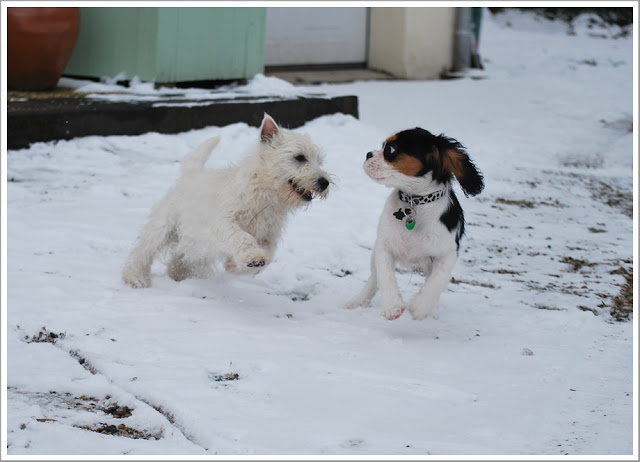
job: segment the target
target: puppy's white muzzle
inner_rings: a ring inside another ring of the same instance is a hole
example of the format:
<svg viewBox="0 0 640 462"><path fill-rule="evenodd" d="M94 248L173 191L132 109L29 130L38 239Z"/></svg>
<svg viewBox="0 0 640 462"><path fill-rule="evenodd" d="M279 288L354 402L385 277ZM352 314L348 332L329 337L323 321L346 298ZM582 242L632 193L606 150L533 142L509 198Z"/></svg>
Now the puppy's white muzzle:
<svg viewBox="0 0 640 462"><path fill-rule="evenodd" d="M368 152L363 166L365 173L373 180L384 184L385 180L392 176L395 171L384 159L382 150Z"/></svg>

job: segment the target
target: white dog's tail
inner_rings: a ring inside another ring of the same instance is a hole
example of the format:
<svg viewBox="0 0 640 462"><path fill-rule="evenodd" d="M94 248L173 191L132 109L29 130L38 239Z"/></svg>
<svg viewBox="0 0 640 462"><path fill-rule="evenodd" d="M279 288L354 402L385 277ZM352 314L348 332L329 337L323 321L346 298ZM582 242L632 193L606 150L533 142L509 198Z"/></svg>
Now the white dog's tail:
<svg viewBox="0 0 640 462"><path fill-rule="evenodd" d="M220 140L220 136L215 136L202 143L197 149L185 156L182 162L182 173L190 173L203 170L204 167L212 151L218 144Z"/></svg>

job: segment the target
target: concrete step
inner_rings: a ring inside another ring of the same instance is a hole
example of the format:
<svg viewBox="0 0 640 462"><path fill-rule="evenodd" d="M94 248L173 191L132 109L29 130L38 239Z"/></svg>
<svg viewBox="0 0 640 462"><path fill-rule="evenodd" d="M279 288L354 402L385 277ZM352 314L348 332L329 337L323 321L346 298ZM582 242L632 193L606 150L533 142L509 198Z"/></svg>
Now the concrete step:
<svg viewBox="0 0 640 462"><path fill-rule="evenodd" d="M342 113L358 117L358 101L356 96L325 97L321 94L288 97L258 96L242 96L225 99L205 100L173 99L149 101L112 101L75 95L72 91L56 90L58 91L30 93L9 92L7 108L7 137L8 149L22 149L35 142L71 139L75 137L94 135L137 135L149 132L172 134L212 126L221 126L242 122L258 127L266 111L284 127L296 128L315 118L329 114Z"/></svg>

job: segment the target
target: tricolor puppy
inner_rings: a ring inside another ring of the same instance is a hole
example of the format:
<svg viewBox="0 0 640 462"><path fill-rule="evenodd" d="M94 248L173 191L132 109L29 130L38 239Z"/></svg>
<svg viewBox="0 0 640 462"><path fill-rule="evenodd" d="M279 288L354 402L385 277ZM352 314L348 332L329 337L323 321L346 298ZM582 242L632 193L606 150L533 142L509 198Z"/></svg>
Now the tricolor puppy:
<svg viewBox="0 0 640 462"><path fill-rule="evenodd" d="M414 319L423 319L431 315L437 306L440 295L447 286L457 257L460 239L464 233L464 220L463 211L453 190L453 180L455 176L466 196L477 195L483 190L484 183L482 175L469 158L465 148L456 140L442 135L436 136L420 127L399 132L386 140L381 149L367 153L364 168L368 176L381 184L395 188L387 200L378 224L377 236L371 260L371 275L363 290L347 304L346 308L368 306L379 287L383 314L387 319L396 319L405 311L405 305L397 285L395 273L397 263L414 270L422 271L426 277L425 284L412 300L409 309Z"/></svg>
<svg viewBox="0 0 640 462"><path fill-rule="evenodd" d="M313 198L326 198L331 181L330 176L321 168L324 156L308 136L281 128L269 115L265 114L260 129L260 136L253 151L236 165L221 169L207 169L204 165L219 141L218 136L207 140L183 160L181 176L167 194L154 208L149 219L130 254L122 273L123 281L135 287L149 287L151 283L151 266L155 257L162 253L169 253L168 274L173 279L179 281L192 276L205 275L216 262L222 263L227 272L238 274L255 274L271 261L288 217L296 209L309 205Z"/></svg>

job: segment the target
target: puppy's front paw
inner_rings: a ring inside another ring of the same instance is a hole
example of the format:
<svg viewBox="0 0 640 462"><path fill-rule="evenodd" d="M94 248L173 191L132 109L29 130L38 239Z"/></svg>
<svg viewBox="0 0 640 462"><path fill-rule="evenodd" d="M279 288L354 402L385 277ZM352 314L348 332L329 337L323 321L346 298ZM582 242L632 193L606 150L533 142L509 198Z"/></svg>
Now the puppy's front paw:
<svg viewBox="0 0 640 462"><path fill-rule="evenodd" d="M412 317L415 320L423 320L432 315L435 310L437 305L437 301L429 300L428 301L416 296L411 302L409 309Z"/></svg>
<svg viewBox="0 0 640 462"><path fill-rule="evenodd" d="M386 303L384 301L382 304L382 312L383 316L389 320L393 320L397 319L402 315L405 310L405 305L401 298Z"/></svg>

